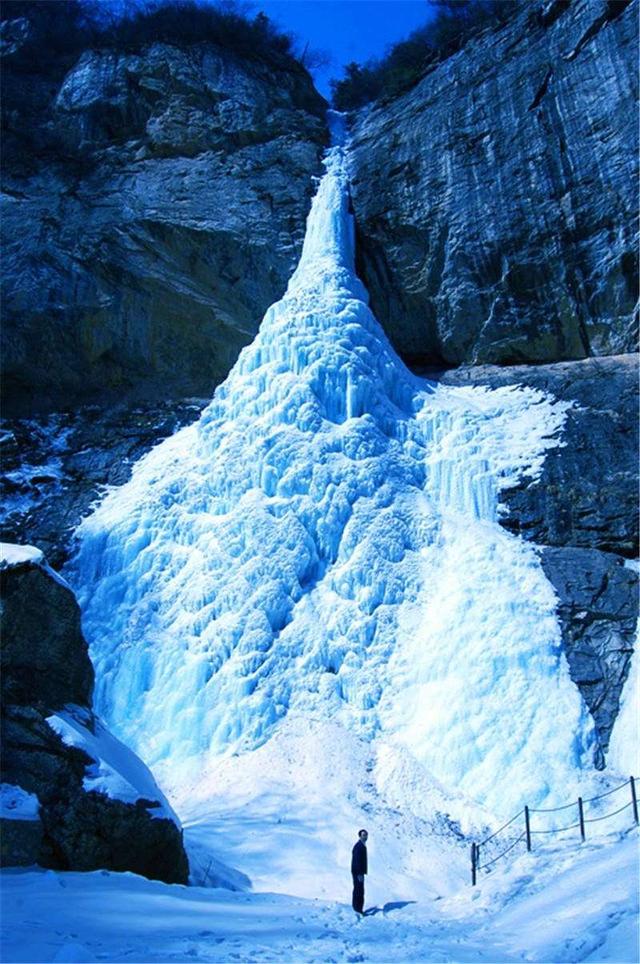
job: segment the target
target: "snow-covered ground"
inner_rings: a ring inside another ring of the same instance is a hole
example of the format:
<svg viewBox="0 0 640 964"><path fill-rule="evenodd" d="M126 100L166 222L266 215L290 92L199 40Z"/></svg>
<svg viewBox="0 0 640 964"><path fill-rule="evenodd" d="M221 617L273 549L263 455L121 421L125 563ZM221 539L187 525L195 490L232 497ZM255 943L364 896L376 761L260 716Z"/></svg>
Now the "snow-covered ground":
<svg viewBox="0 0 640 964"><path fill-rule="evenodd" d="M369 914L359 921L349 907L349 877L345 872L331 900L163 884L132 875L101 872L86 874L33 870L11 870L2 872L2 949L5 962L95 961L140 962L155 961L270 962L373 962L401 964L532 961L553 964L568 961L637 962L638 849L637 832L580 846L569 845L516 859L505 871L485 879L473 890L468 884L441 896L426 896L420 892L402 897L381 878L376 883L376 899L365 902ZM378 872L372 864L372 882Z"/></svg>

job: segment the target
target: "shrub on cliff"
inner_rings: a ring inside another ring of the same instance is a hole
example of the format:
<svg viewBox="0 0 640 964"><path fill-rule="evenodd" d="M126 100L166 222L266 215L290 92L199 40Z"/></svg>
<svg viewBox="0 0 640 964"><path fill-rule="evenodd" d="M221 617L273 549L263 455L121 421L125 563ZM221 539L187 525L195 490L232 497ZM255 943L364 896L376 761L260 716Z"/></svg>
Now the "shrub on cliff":
<svg viewBox="0 0 640 964"><path fill-rule="evenodd" d="M263 12L250 18L245 7L230 0L217 4L200 2L196 0L153 0L141 6L125 5L120 11L100 2L84 3L79 0L9 0L3 7L3 19L10 21L22 20L28 25L22 42L11 58L12 68L31 71L35 68L44 73L66 68L83 50L93 47L108 47L132 52L154 42L189 44L209 41L236 52L244 57L282 65L283 60L296 61L293 36L279 30Z"/></svg>
<svg viewBox="0 0 640 964"><path fill-rule="evenodd" d="M101 17L100 44L125 49L137 49L151 42L182 43L213 42L249 58L272 60L287 56L293 58L293 37L279 30L262 11L252 18L244 12L244 8L234 2L215 5L194 0L159 0L140 7L126 7L124 16L112 17L110 22Z"/></svg>
<svg viewBox="0 0 640 964"><path fill-rule="evenodd" d="M416 84L431 66L445 59L461 49L470 37L491 23L502 24L521 8L523 0L431 0L431 5L435 10L435 16L421 27L412 32L406 39L393 45L382 59L369 61L363 65L352 63L345 68L345 78L331 82L333 105L340 110L350 110L376 99L396 96Z"/></svg>

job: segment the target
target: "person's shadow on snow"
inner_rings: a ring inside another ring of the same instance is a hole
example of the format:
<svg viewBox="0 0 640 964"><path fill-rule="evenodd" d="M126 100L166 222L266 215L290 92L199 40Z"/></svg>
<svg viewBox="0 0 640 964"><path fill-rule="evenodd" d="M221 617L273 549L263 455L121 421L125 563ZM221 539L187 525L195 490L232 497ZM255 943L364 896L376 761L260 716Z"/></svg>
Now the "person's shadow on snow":
<svg viewBox="0 0 640 964"><path fill-rule="evenodd" d="M364 912L364 916L373 916L379 913L386 914L392 911L401 909L410 904L416 903L416 901L399 901L397 902L387 902L382 908L376 907L369 908Z"/></svg>

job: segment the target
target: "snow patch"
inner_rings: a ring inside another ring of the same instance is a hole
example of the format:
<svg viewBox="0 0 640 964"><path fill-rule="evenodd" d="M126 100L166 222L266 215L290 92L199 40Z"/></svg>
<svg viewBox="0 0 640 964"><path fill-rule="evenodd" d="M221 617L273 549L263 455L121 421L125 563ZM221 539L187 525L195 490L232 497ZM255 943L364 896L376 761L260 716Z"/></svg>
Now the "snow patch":
<svg viewBox="0 0 640 964"><path fill-rule="evenodd" d="M477 964L523 961L537 962L594 961L636 962L638 897L637 835L564 850L553 857L547 850L515 862L508 873L482 880L479 888L461 887L436 901L414 893L410 899L400 899L389 881L379 879L379 901L366 903L369 915L357 922L350 906L350 881L347 867L343 887L330 899L305 900L282 894L248 893L170 885L132 875L105 872L73 873L4 870L0 876L3 886L2 943L4 960L15 961L95 960L106 961L207 961L222 964L238 960L292 962L334 961L343 964L360 960L373 963L450 961Z"/></svg>
<svg viewBox="0 0 640 964"><path fill-rule="evenodd" d="M22 565L41 565L44 561L44 555L41 549L28 545L19 545L7 543L0 543L0 570Z"/></svg>

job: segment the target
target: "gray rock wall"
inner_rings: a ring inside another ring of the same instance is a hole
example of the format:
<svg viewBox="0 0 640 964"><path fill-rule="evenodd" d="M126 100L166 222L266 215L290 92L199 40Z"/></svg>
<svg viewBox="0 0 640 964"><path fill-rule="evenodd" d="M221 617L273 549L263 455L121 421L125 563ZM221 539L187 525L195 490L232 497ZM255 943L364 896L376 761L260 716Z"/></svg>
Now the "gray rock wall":
<svg viewBox="0 0 640 964"><path fill-rule="evenodd" d="M593 0L548 4L527 2L503 29L489 28L402 96L357 113L353 120L352 195L357 220L360 273L371 295L371 307L400 353L409 361L456 364L546 362L636 351L637 251L636 189L638 142L636 121L638 4Z"/></svg>
<svg viewBox="0 0 640 964"><path fill-rule="evenodd" d="M241 347L252 340L266 308L282 294L300 253L307 212L327 135L324 117L326 106L301 68L285 64L276 72L262 63L245 61L208 43L178 48L156 43L139 54L88 50L60 79L12 71L10 54L3 67L4 107L4 306L3 343L5 411L19 413L103 397L146 396L156 400L191 394L210 396L231 367Z"/></svg>
<svg viewBox="0 0 640 964"><path fill-rule="evenodd" d="M609 553L576 547L557 548L545 547L541 556L542 565L558 596L558 611L570 673L580 690L594 720L597 739L596 764L603 765L613 726L619 710L621 693L627 677L636 640L638 617L638 572L624 566L622 558Z"/></svg>
<svg viewBox="0 0 640 964"><path fill-rule="evenodd" d="M539 389L573 404L568 411L562 434L562 445L547 452L540 479L534 483L520 485L506 492L503 497L506 513L502 520L505 527L541 545L591 548L635 559L638 553L638 355L628 355L546 365L505 367L486 366L464 367L444 373L439 378L446 384L479 384L493 386L520 384Z"/></svg>

